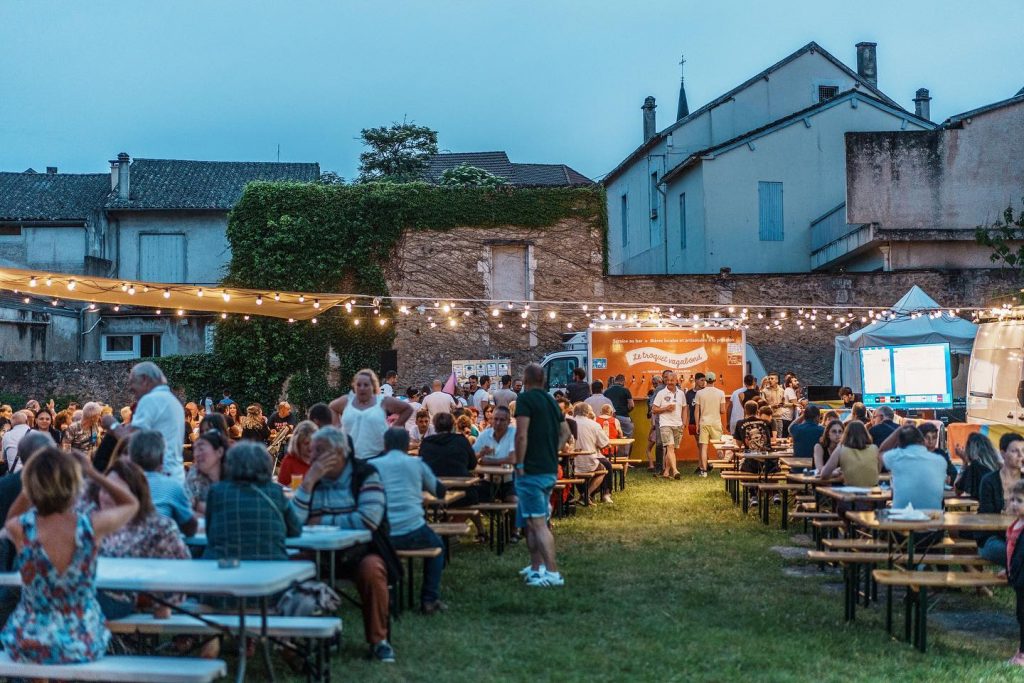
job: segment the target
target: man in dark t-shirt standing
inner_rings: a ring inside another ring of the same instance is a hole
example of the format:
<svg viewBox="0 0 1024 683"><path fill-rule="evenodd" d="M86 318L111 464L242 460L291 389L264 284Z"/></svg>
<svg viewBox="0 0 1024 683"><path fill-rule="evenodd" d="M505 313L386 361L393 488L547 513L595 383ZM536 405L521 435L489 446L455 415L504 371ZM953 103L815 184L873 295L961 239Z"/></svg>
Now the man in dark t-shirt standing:
<svg viewBox="0 0 1024 683"><path fill-rule="evenodd" d="M567 396L570 402L574 404L583 401L591 395L590 385L586 381L586 371L583 367L578 367L573 370L573 380L567 384L566 388Z"/></svg>
<svg viewBox="0 0 1024 683"><path fill-rule="evenodd" d="M544 371L540 365L533 363L524 369L524 390L516 401L515 471L515 487L517 498L517 527L525 529L532 564L521 571L530 587L564 586L564 580L557 569L554 539L548 524L551 494L557 479L558 463L558 452L568 440L569 429L562 412L554 400L544 389Z"/></svg>
<svg viewBox="0 0 1024 683"><path fill-rule="evenodd" d="M634 432L634 426L630 414L635 404L630 390L625 387L625 376L620 374L611 379L609 387L604 391L604 396L612 402L615 414L621 425L623 438L633 438ZM628 454L629 446L621 447Z"/></svg>

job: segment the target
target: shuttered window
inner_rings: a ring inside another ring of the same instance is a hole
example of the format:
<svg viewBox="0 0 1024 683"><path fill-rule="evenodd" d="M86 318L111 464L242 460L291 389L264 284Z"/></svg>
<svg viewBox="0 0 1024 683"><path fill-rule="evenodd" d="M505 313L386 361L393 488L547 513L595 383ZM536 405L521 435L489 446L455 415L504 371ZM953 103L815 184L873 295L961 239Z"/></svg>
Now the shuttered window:
<svg viewBox="0 0 1024 683"><path fill-rule="evenodd" d="M527 245L493 245L491 249L491 298L497 301L524 301L530 299L528 249Z"/></svg>
<svg viewBox="0 0 1024 683"><path fill-rule="evenodd" d="M180 234L159 234L145 233L140 236L139 258L138 271L140 280L151 282L180 283L185 281L185 236Z"/></svg>
<svg viewBox="0 0 1024 683"><path fill-rule="evenodd" d="M761 241L780 241L784 240L783 223L783 184L779 182L760 181L758 185L759 203L759 237Z"/></svg>
<svg viewBox="0 0 1024 683"><path fill-rule="evenodd" d="M680 249L686 249L687 243L687 228L686 205L686 197L685 193L680 193L679 198L679 215L680 237Z"/></svg>

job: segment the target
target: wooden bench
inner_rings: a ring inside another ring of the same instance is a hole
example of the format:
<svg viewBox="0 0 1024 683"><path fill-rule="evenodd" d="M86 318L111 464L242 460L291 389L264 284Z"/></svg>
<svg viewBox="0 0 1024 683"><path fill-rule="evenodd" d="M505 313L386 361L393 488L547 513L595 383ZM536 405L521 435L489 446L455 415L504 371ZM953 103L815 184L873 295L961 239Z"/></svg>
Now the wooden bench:
<svg viewBox="0 0 1024 683"><path fill-rule="evenodd" d="M739 504L740 490L739 484L745 481L760 482L764 483L785 480L781 475L769 475L766 479L759 474L737 471L724 471L719 475L724 482L725 489L732 497L734 504Z"/></svg>
<svg viewBox="0 0 1024 683"><path fill-rule="evenodd" d="M293 651L305 660L311 674L318 680L324 680L329 669L331 645L338 643L342 630L342 619L335 617L268 616L267 621L267 636L273 639L288 640ZM122 636L148 637L154 640L153 647L157 645L161 635L172 636L181 635L220 636L225 629L238 632L239 615L204 614L201 619L191 615L175 613L166 618L159 619L150 614L140 613L107 622L108 627L112 633ZM261 620L257 617L246 619L246 632L254 636L261 635ZM304 648L294 643L300 640L304 642Z"/></svg>
<svg viewBox="0 0 1024 683"><path fill-rule="evenodd" d="M2 652L0 656L0 676L6 680L15 679L46 679L72 681L96 681L137 683L142 680L148 683L209 683L226 674L227 668L224 660L210 659L144 656L105 656L94 662L79 664L48 665L13 662L8 653Z"/></svg>
<svg viewBox="0 0 1024 683"><path fill-rule="evenodd" d="M440 556L444 552L443 548L432 547L417 549L396 549L396 554L399 560L406 560L406 569L405 576L399 578L398 585L399 603L404 588L406 588L407 605L410 610L415 607L415 580L414 563L418 558L425 565L426 561Z"/></svg>
<svg viewBox="0 0 1024 683"><path fill-rule="evenodd" d="M472 508L488 516L489 528L489 546L495 549L498 555L502 555L515 523L508 519L510 514L514 514L517 508L517 503L481 503ZM565 481L579 481L577 478Z"/></svg>
<svg viewBox="0 0 1024 683"><path fill-rule="evenodd" d="M836 514L829 512L799 510L791 514L792 519L803 521L803 529L804 533L808 533L808 523L817 520L838 520L839 518ZM817 536L814 542L819 545Z"/></svg>
<svg viewBox="0 0 1024 683"><path fill-rule="evenodd" d="M437 535L441 537L444 544L445 559L446 565L450 562L451 554L450 539L471 534L472 528L468 521L461 522L432 523L428 525Z"/></svg>
<svg viewBox="0 0 1024 683"><path fill-rule="evenodd" d="M768 500L769 494L781 495L781 528L784 530L788 529L789 509L789 494L804 488L799 484L792 484L781 481L764 483L757 486L761 518L766 527L770 521L770 501Z"/></svg>
<svg viewBox="0 0 1024 683"><path fill-rule="evenodd" d="M872 577L879 584L889 587L902 586L908 588L905 612L905 637L910 641L922 652L927 650L927 589L932 588L971 588L1008 585L1006 579L990 572L935 572L921 571L875 570ZM888 605L887 624L891 624L891 600Z"/></svg>

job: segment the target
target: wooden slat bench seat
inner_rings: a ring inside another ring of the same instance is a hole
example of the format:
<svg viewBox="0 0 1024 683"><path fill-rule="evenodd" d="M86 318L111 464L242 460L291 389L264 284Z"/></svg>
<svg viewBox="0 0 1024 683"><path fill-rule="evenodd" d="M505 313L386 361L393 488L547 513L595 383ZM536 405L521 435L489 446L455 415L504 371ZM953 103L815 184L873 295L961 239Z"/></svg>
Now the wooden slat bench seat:
<svg viewBox="0 0 1024 683"><path fill-rule="evenodd" d="M165 619L157 619L153 615L140 613L107 622L108 628L114 633L121 635L133 634L166 635L194 634L199 635L214 634L219 633L218 629L190 615L174 614ZM341 618L331 617L308 617L268 616L267 621L267 636L279 638L331 638L343 631ZM237 631L239 620L237 615L207 614L203 618L220 626ZM246 631L255 634L260 634L261 625L258 617L246 619Z"/></svg>
<svg viewBox="0 0 1024 683"><path fill-rule="evenodd" d="M503 553L515 522L509 520L509 515L514 515L517 508L517 503L500 503L483 503L473 506L473 508L488 516L489 528L489 539L490 547L495 548L498 555ZM577 479L559 481L558 483L580 481Z"/></svg>
<svg viewBox="0 0 1024 683"><path fill-rule="evenodd" d="M148 683L208 683L227 674L225 661L213 659L159 657L149 656L106 656L96 661L82 664L48 665L22 663L13 661L7 653L0 653L0 675L4 680L17 679L46 679L72 681L96 681L137 683L142 680Z"/></svg>
<svg viewBox="0 0 1024 683"><path fill-rule="evenodd" d="M888 570L874 570L873 577L877 583L888 587L901 586L908 588L905 618L905 630L909 640L922 652L927 650L927 592L929 588L971 588L1007 585L1007 580L991 572L939 572ZM891 624L891 601L888 607L890 611L886 622Z"/></svg>
<svg viewBox="0 0 1024 683"><path fill-rule="evenodd" d="M405 560L407 564L405 575L399 579L399 602L404 588L406 595L408 608L413 609L415 605L415 586L417 573L414 566L416 559L420 560L424 563L428 560L439 556L444 552L442 548L433 547L418 549L399 549L395 551L399 560Z"/></svg>

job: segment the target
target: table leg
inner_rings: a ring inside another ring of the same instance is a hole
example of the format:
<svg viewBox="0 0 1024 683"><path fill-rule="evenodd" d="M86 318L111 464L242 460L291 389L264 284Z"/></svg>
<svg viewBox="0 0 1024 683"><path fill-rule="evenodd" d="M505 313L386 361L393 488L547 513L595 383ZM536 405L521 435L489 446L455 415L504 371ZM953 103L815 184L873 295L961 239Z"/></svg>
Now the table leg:
<svg viewBox="0 0 1024 683"><path fill-rule="evenodd" d="M892 624L893 618L892 614L893 604L893 587L890 585L886 585L886 629L888 634L892 636ZM888 541L887 546L887 551L888 559L887 568L891 570L893 566L894 539L892 531L887 534Z"/></svg>
<svg viewBox="0 0 1024 683"><path fill-rule="evenodd" d="M926 651L927 643L927 636L926 629L928 604L927 599L927 590L925 586L921 586L919 589L917 609L917 644L918 648L922 653Z"/></svg>
<svg viewBox="0 0 1024 683"><path fill-rule="evenodd" d="M911 641L912 632L911 616L910 609L916 597L914 592L908 588L905 594L904 600L905 614L905 640ZM907 535L907 561L906 568L912 572L914 565L913 559L914 553L914 532L910 531Z"/></svg>
<svg viewBox="0 0 1024 683"><path fill-rule="evenodd" d="M239 597L239 622L238 645L239 649L238 654L239 659L236 680L238 683L242 683L245 679L247 659L247 633L245 623L245 600Z"/></svg>
<svg viewBox="0 0 1024 683"><path fill-rule="evenodd" d="M789 491L782 491L782 505L781 512L782 516L781 523L781 528L784 530L788 530L788 507Z"/></svg>
<svg viewBox="0 0 1024 683"><path fill-rule="evenodd" d="M275 676L271 658L271 644L268 635L268 599L265 595L260 598L260 607L261 621L260 636L262 653L263 659L270 681L275 681Z"/></svg>

